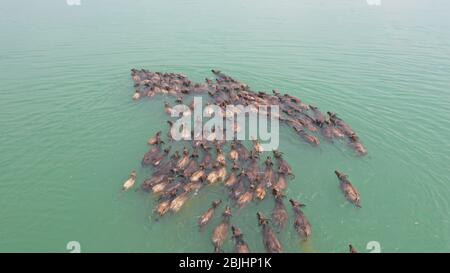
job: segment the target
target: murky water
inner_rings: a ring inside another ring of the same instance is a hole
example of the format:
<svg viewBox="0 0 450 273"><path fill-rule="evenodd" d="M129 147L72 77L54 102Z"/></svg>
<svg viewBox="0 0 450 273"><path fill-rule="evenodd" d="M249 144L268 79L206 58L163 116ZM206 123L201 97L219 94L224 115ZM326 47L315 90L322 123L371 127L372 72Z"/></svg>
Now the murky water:
<svg viewBox="0 0 450 273"><path fill-rule="evenodd" d="M222 187L210 187L188 202L180 212L155 222L149 219L155 198L141 192L120 193L120 187L132 169L137 169L140 181L152 173L140 166L140 160L147 150L146 141L153 133L166 127L161 98L135 103L129 98L133 91L129 71L131 67L143 67L153 71L181 72L198 81L204 80L211 68L217 68L250 85L253 89L270 91L275 88L291 93L323 109L336 112L356 130L369 151L368 157L358 158L344 146L325 143L316 149L300 140L287 128L282 128L281 147L295 171L296 179L290 183L287 195L307 204L305 211L313 227L313 236L309 242L301 244L292 227L292 218L285 233L278 235L287 252L345 252L350 242L364 253L367 242L378 241L383 252L450 251L450 183L449 178L450 140L450 2L442 0L429 1L383 0L381 6L368 6L365 0L250 0L208 1L204 0L142 1L81 0L81 6L68 6L64 0L31 1L7 0L0 5L0 251L42 251L65 252L68 241L80 241L82 251L211 252L210 234L219 217L202 233L198 232L196 217L206 210L211 200L226 197ZM255 213L259 210L269 214L274 204L272 198L258 204L252 204L233 216L232 222L241 228L252 251L264 251ZM361 193L363 209L356 209L344 200L333 172L336 168L345 171ZM232 251L231 241L225 245L225 251Z"/></svg>

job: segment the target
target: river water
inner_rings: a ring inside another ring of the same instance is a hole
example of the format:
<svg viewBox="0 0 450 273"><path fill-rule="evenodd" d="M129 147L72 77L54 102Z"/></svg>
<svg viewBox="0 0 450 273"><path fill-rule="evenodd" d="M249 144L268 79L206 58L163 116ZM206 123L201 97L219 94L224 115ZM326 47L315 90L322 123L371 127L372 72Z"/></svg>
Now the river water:
<svg viewBox="0 0 450 273"><path fill-rule="evenodd" d="M292 227L292 210L286 203L291 219L287 228L279 237L286 252L346 252L349 242L365 253L367 243L378 245L382 252L450 251L450 182L449 178L450 146L450 2L443 0L382 0L379 6L368 5L365 0L231 0L223 1L191 0L153 1L105 0L81 0L79 7L68 5L65 0L5 0L0 6L0 251L67 252L66 246L69 241L79 241L82 252L210 252L213 248L210 242L211 229L220 221L218 216L204 232L198 232L196 217L206 210L212 200L227 197L222 187L209 187L190 200L178 214L168 216L157 222L150 219L155 198L141 192L120 193L121 185L132 169L137 169L139 182L152 173L140 166L140 160L147 150L146 141L153 133L166 127L161 98L131 102L133 87L129 72L134 66L154 71L179 72L201 82L214 67L259 90L277 89L297 96L321 109L336 112L356 130L370 153L366 157L358 158L342 144L324 143L317 149L300 140L287 128L281 128L281 149L294 169L296 179L290 182L287 196L307 204L304 210L312 225L314 235L307 243L300 242ZM260 210L270 215L274 200L268 198L260 204L253 204L233 215L232 223L240 227L252 251L264 251L255 213ZM361 193L363 209L357 209L347 202L338 188L338 181L332 172L336 169L344 171ZM232 251L232 241L224 246L225 251Z"/></svg>

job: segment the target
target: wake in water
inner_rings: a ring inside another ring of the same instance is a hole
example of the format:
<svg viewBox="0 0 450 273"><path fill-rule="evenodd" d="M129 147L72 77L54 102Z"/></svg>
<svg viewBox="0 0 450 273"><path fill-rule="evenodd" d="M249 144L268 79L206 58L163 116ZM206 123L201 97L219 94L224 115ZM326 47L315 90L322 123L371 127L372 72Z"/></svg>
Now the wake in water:
<svg viewBox="0 0 450 273"><path fill-rule="evenodd" d="M273 163L270 154L266 157L264 171L260 167L260 158L267 151L258 139L252 138L251 150L235 135L243 130L234 119L234 115L242 114L244 108L233 108L231 127L212 126L210 132L191 130L186 121L191 119L192 113L197 106L195 98L188 106L177 112L168 102L163 103L165 111L173 117L186 118L178 130L173 130L177 123L169 119L170 130L167 135L167 145L162 139L161 131L157 132L147 143L153 147L143 156L142 166L153 166L154 170L153 174L141 184L141 189L152 192L159 197L154 212L158 218L170 212L175 213L181 209L187 200L209 185L221 182L228 192L229 202L222 216L224 220L213 230L212 241L216 252L220 252L224 243L227 239L232 215L231 206L242 209L251 202L259 201L265 199L267 190L273 195L275 203L271 221L258 211L258 223L262 226L263 242L268 252L282 252L283 248L272 230L272 224L277 231L284 231L288 218L284 202L287 179L294 179L292 168L283 158L283 153L274 148L273 155L278 167ZM207 106L216 106L211 110L205 109L209 117L213 114L224 121L229 120L229 106L242 105L249 109L255 109L271 122L279 120L293 129L302 140L314 146L320 146L320 137L331 142L341 139L359 156L366 155L367 151L352 128L333 112L322 113L317 107L304 103L296 97L273 90L273 94L252 91L249 86L234 79L218 71L212 70L216 78L214 82L208 78L204 83L193 83L183 74L152 72L145 70L132 69L131 74L136 89L132 100L141 100L158 95L172 96L176 98L175 102L179 104L196 94L207 96ZM295 215L294 227L301 239L305 241L312 235L311 225L303 211L304 204L290 199ZM350 202L360 208L360 197L358 192L343 173L336 171L343 193ZM200 230L210 222L222 201L218 200L203 214L199 222ZM233 227L236 250L249 251L240 229ZM182 131L180 141L184 146L182 152L176 151L171 154L172 143L175 146L174 131ZM136 176L134 171L129 179L125 183L122 189L127 190L133 186ZM222 129L231 134L232 138L224 139ZM275 107L281 111L275 112L267 110Z"/></svg>

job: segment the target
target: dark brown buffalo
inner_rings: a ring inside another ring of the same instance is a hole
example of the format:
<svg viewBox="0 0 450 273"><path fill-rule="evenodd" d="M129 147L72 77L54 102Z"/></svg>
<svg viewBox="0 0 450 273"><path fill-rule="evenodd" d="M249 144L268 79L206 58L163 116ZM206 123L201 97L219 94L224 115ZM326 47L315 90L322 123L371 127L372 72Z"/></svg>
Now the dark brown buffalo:
<svg viewBox="0 0 450 273"><path fill-rule="evenodd" d="M277 158L279 166L278 171L280 173L287 174L285 175L290 175L294 177L292 169L290 165L283 159L282 154L281 152L274 150L273 153L274 153L274 157Z"/></svg>
<svg viewBox="0 0 450 273"><path fill-rule="evenodd" d="M186 168L184 169L183 174L186 177L191 177L192 174L199 169L198 158L198 154L195 150L190 157L190 160Z"/></svg>
<svg viewBox="0 0 450 273"><path fill-rule="evenodd" d="M261 175L260 175L255 183L256 184L255 193L255 198L259 200L263 200L265 198L266 194L266 183L264 183L264 177Z"/></svg>
<svg viewBox="0 0 450 273"><path fill-rule="evenodd" d="M159 144L164 142L161 139L161 131L157 132L153 137L149 139L148 144L150 145L154 145Z"/></svg>
<svg viewBox="0 0 450 273"><path fill-rule="evenodd" d="M214 252L218 253L222 251L222 247L228 235L228 231L230 227L230 219L232 214L231 211L230 207L227 206L223 214L222 215L222 221L214 230L212 236L212 242L214 246Z"/></svg>
<svg viewBox="0 0 450 273"><path fill-rule="evenodd" d="M355 133L351 127L341 119L337 117L335 113L327 112L329 116L329 120L345 134L345 135L350 137L351 136Z"/></svg>
<svg viewBox="0 0 450 273"><path fill-rule="evenodd" d="M230 174L224 182L224 185L228 187L233 187L235 185L238 180L238 176L237 172L239 168L237 164L235 163L234 162L231 173Z"/></svg>
<svg viewBox="0 0 450 273"><path fill-rule="evenodd" d="M310 109L312 110L314 116L314 120L317 125L322 126L326 120L324 115L323 114L317 107L310 105Z"/></svg>
<svg viewBox="0 0 450 273"><path fill-rule="evenodd" d="M203 150L204 152L204 156L202 160L201 165L206 169L204 170L208 170L212 169L213 165L211 152L210 154L209 149L211 148L205 145L202 145Z"/></svg>
<svg viewBox="0 0 450 273"><path fill-rule="evenodd" d="M250 161L248 166L245 171L246 174L250 182L253 183L257 180L258 177L260 172L259 165L259 157L255 152L254 154L253 150L250 156Z"/></svg>
<svg viewBox="0 0 450 273"><path fill-rule="evenodd" d="M159 166L168 155L170 151L170 147L169 147L165 149L164 149L163 153L159 155L154 157L151 161L151 164L156 167L157 166Z"/></svg>
<svg viewBox="0 0 450 273"><path fill-rule="evenodd" d="M154 175L150 178L146 179L141 186L142 189L147 191L151 190L151 188L157 184L161 183L165 180L168 179L168 176L164 174L160 174L162 175Z"/></svg>
<svg viewBox="0 0 450 273"><path fill-rule="evenodd" d="M162 217L164 215L169 211L171 202L176 198L176 192L172 192L169 194L162 195L157 204L154 210L154 212L158 217Z"/></svg>
<svg viewBox="0 0 450 273"><path fill-rule="evenodd" d="M299 129L301 130L296 130L297 134L300 136L307 142L313 146L319 146L320 144L320 140L316 137L307 133L306 133L304 129Z"/></svg>
<svg viewBox="0 0 450 273"><path fill-rule="evenodd" d="M274 188L272 191L275 201L275 206L272 212L272 220L275 226L277 226L279 230L283 230L288 220L288 214L285 207L283 202L283 198L285 197L281 192Z"/></svg>
<svg viewBox="0 0 450 273"><path fill-rule="evenodd" d="M253 200L253 196L255 191L255 187L252 183L247 191L246 191L238 197L236 201L236 205L240 208L242 208Z"/></svg>
<svg viewBox="0 0 450 273"><path fill-rule="evenodd" d="M234 143L231 144L231 149L229 155L230 159L234 162L238 160L239 156L239 154L237 150L236 149L236 144Z"/></svg>
<svg viewBox="0 0 450 273"><path fill-rule="evenodd" d="M154 175L162 175L160 174L170 175L174 173L176 165L178 158L179 156L177 151L173 156L172 154L171 160L165 161L167 162L162 163L158 166L155 167Z"/></svg>
<svg viewBox="0 0 450 273"><path fill-rule="evenodd" d="M264 180L266 184L267 187L269 188L273 186L275 182L275 177L273 169L273 163L270 156L266 159L265 163Z"/></svg>
<svg viewBox="0 0 450 273"><path fill-rule="evenodd" d="M243 236L240 229L234 226L232 226L233 237L235 241L235 252L238 253L250 253L249 247L248 246L246 242L244 241Z"/></svg>
<svg viewBox="0 0 450 273"><path fill-rule="evenodd" d="M274 188L280 191L282 191L286 189L287 187L286 177L285 173L281 172L278 172L278 178L275 183L273 187Z"/></svg>
<svg viewBox="0 0 450 273"><path fill-rule="evenodd" d="M295 218L294 227L298 234L301 239L306 240L311 236L312 232L311 226L307 218L301 209L301 207L305 206L305 205L293 200L294 199L289 200L293 208L295 214Z"/></svg>
<svg viewBox="0 0 450 273"><path fill-rule="evenodd" d="M338 178L340 182L340 187L345 196L348 201L352 203L356 206L360 208L361 208L360 199L360 195L358 191L357 190L348 179L348 176L336 170L335 173Z"/></svg>
<svg viewBox="0 0 450 273"><path fill-rule="evenodd" d="M244 170L243 169L239 175L238 174L238 179L236 183L232 187L230 191L230 196L233 200L237 200L241 194L242 195L246 190L245 184L247 180L248 182L248 178Z"/></svg>
<svg viewBox="0 0 450 273"><path fill-rule="evenodd" d="M217 201L213 201L210 208L204 213L200 216L198 224L199 224L200 229L204 228L211 220L213 218L216 208L221 204L222 200L215 200Z"/></svg>
<svg viewBox="0 0 450 273"><path fill-rule="evenodd" d="M258 212L257 214L259 225L262 226L262 230L263 242L266 249L269 253L279 253L283 252L283 248L282 248L281 244L275 235L275 234L269 224L269 221L262 213Z"/></svg>
<svg viewBox="0 0 450 273"><path fill-rule="evenodd" d="M161 146L159 145L152 147L144 156L142 160L142 165L145 166L151 165L152 160L161 152Z"/></svg>
<svg viewBox="0 0 450 273"><path fill-rule="evenodd" d="M176 164L176 169L179 170L184 170L188 165L190 161L189 162L190 155L189 157L189 152L185 147L183 151L183 156Z"/></svg>
<svg viewBox="0 0 450 273"><path fill-rule="evenodd" d="M350 145L355 151L358 155L362 156L367 154L367 151L361 142L360 142L359 138L356 134L352 134L349 138L349 141Z"/></svg>
<svg viewBox="0 0 450 273"><path fill-rule="evenodd" d="M249 158L250 154L250 153L246 147L239 141L235 141L237 151L239 155L239 159L243 161L247 160Z"/></svg>

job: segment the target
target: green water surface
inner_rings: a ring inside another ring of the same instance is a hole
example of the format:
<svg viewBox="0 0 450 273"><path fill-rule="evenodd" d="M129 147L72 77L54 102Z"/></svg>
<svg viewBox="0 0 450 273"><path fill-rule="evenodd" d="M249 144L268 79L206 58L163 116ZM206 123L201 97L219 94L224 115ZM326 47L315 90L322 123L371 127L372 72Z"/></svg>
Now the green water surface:
<svg viewBox="0 0 450 273"><path fill-rule="evenodd" d="M121 185L132 169L137 169L139 182L152 173L139 165L147 149L146 141L153 133L166 127L161 97L136 103L130 101L133 88L129 73L131 67L142 67L154 71L180 72L197 81L202 81L212 68L218 68L257 90L289 92L322 109L336 112L357 131L369 152L368 156L359 159L344 145L333 145L325 142L317 149L296 138L292 131L282 127L281 149L294 169L296 180L289 182L288 197L298 199L308 205L304 210L312 225L313 235L309 242L301 243L292 227L292 216L287 229L278 236L287 252L346 252L348 243L352 243L362 252L367 252L366 243L378 241L383 252L450 251L450 19L450 2L445 0L382 0L381 6L369 6L365 0L151 0L81 0L81 6L68 6L65 0L3 0L0 4L0 251L65 252L68 241L79 241L83 252L209 252L213 250L210 240L211 230L218 223L219 217L201 234L197 228L197 218L215 198L227 198L222 186L209 187L190 200L180 212L155 222L150 219L155 198L142 192L120 193ZM273 206L272 197L263 202L251 205L232 216L232 223L240 227L252 251L264 251L255 213L259 210L269 214ZM339 190L334 169L344 170L361 193L363 209L357 209L347 202ZM225 251L232 251L232 241L225 244Z"/></svg>

